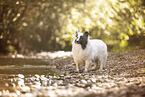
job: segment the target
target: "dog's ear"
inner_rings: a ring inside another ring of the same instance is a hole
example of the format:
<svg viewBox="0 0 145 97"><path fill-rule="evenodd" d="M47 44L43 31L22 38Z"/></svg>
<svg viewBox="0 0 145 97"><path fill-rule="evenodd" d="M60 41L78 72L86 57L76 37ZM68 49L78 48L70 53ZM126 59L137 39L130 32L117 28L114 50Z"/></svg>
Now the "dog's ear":
<svg viewBox="0 0 145 97"><path fill-rule="evenodd" d="M86 37L87 36L89 35L89 31L88 33L87 31L83 33Z"/></svg>
<svg viewBox="0 0 145 97"><path fill-rule="evenodd" d="M79 32L80 34L80 30L77 29L76 32L76 38L78 35Z"/></svg>

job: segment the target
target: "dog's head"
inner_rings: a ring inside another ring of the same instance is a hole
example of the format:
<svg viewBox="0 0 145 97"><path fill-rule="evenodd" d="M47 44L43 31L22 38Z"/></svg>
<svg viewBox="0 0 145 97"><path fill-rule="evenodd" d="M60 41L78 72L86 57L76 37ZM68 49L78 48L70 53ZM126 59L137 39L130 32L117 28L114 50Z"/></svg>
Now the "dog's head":
<svg viewBox="0 0 145 97"><path fill-rule="evenodd" d="M82 47L82 49L85 49L87 45L88 41L89 36L88 38L89 33L87 31L83 33L82 32L81 34L79 30L76 31L75 42L76 44L80 44Z"/></svg>

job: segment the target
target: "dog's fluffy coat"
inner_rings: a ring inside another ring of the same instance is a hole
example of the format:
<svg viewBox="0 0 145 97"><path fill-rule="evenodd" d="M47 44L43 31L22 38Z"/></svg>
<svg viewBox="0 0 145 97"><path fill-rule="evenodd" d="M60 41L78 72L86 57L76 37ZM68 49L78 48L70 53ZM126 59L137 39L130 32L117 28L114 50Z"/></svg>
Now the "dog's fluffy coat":
<svg viewBox="0 0 145 97"><path fill-rule="evenodd" d="M87 32L81 33L78 31L77 30L76 35L73 42L72 43L72 50L74 61L76 64L76 70L79 71L79 69L78 65L84 63L85 63L85 71L87 71L89 66L89 64L92 64L90 63L95 62L95 66L97 67L99 61L100 65L100 69L101 71L106 63L107 57L108 55L107 50L107 46L103 41L98 39L94 39L90 40L89 37L89 33Z"/></svg>

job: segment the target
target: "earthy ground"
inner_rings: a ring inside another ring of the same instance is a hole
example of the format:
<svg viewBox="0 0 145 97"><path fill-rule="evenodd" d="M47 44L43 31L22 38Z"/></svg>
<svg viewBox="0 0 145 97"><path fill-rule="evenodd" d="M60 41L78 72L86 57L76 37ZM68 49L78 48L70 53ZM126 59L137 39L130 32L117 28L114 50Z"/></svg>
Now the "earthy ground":
<svg viewBox="0 0 145 97"><path fill-rule="evenodd" d="M103 71L95 70L93 68L93 63L90 67L89 72L83 72L84 68L84 64L80 66L80 71L79 73L75 71L75 65L71 56L69 57L64 57L52 59L31 60L30 64L33 66L37 64L37 69L29 70L26 72L31 71L29 74L22 72L17 72L13 74L14 71L8 73L8 75L4 75L4 72L5 69L1 69L3 72L0 72L1 74L0 79L1 83L0 86L4 86L0 88L0 96L28 96L26 97L33 96L47 96L56 97L54 96L66 97L70 96L77 97L145 97L145 49L140 49L142 50L137 50L121 52L109 53L107 64L104 69ZM1 61L0 60L1 67L6 68L4 64L8 62L5 63ZM20 61L21 62L25 64L27 64L27 60L23 59L24 62ZM31 72L35 72L36 71L40 72L37 74ZM46 71L46 68L50 70ZM18 62L14 63L12 64L16 64ZM42 68L38 70L37 71L38 68ZM50 64L52 65L48 65L48 63ZM44 68L40 67L43 66Z"/></svg>

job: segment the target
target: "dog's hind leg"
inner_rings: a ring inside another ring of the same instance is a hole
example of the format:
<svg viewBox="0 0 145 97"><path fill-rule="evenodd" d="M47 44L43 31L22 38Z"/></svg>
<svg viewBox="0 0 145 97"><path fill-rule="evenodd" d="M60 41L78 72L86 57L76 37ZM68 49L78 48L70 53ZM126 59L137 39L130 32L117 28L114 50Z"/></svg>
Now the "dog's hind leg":
<svg viewBox="0 0 145 97"><path fill-rule="evenodd" d="M99 66L99 61L98 60L99 59L95 60L95 64L94 68L95 70L99 69L98 64Z"/></svg>
<svg viewBox="0 0 145 97"><path fill-rule="evenodd" d="M101 72L106 64L106 58L102 58L101 60L100 58L100 69L99 69Z"/></svg>

